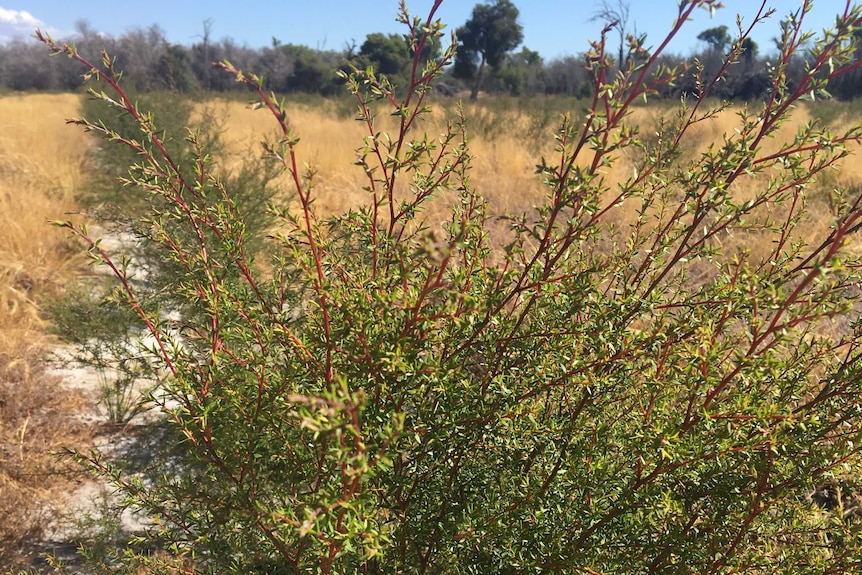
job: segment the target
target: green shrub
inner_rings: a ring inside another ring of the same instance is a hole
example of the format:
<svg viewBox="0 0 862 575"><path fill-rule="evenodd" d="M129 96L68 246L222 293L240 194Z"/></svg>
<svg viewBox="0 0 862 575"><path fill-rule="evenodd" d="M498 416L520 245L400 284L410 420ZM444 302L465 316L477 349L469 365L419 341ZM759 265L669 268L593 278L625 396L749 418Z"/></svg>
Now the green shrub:
<svg viewBox="0 0 862 575"><path fill-rule="evenodd" d="M184 226L174 226L171 218L159 219L159 215L175 207L159 194L131 190L127 177L129 167L141 161L141 146L149 145L141 137L140 126L133 117L119 110L112 114L105 114L93 128L98 134L111 133L113 141L127 144L118 145L100 138L92 152L90 186L81 200L100 232L113 236L114 243L134 265L127 270L142 300L158 301L163 310L188 315L192 312L184 298L174 297L172 281L184 274L183 267L164 255L164 246L154 239L154 234L169 233L175 245L188 245L196 240L195 232ZM133 310L117 304L110 295L115 283L103 273L48 306L48 313L59 335L76 346L75 361L94 368L100 380L100 402L112 422L126 423L143 409L147 394L141 391L156 389L162 375L154 366L141 364L136 357L124 357L132 352L142 334L139 319ZM189 127L186 134L161 132L158 139L184 179L195 180L200 167L199 160L210 162L226 157L222 138L224 123L215 106L197 106L188 95L174 92L126 93L126 98L160 125ZM232 200L241 211L244 230L244 249L253 253L263 248L265 236L276 221L268 206L277 192L274 182L278 171L275 165L258 155L245 157L234 171L220 174L219 184L230 188ZM103 110L100 97L84 101L85 116L95 116ZM140 217L149 213L155 217Z"/></svg>
<svg viewBox="0 0 862 575"><path fill-rule="evenodd" d="M107 59L99 69L45 37L50 49L82 61L114 94L101 99L134 119L143 137L128 182L151 198L148 239L176 269L159 280L184 309L182 321L164 320L158 294L141 293L120 264L93 242L92 250L120 279L119 297L138 314L154 339L150 356L172 376L164 382L166 419L181 432L182 464L149 483L90 461L156 523L147 537L164 553L127 552L116 559L131 572L164 572L172 565L200 573L834 573L860 570L859 522L838 503L829 509L808 496L819 486L854 484L860 469L860 264L853 243L862 215L858 202L842 206L831 226L813 234L805 189L820 173L835 166L862 137L857 127L836 135L811 123L774 153L762 149L798 102L853 65L850 38L862 13L854 9L813 46L805 81L788 88L784 66L806 38L792 33L773 72L771 96L761 109L740 111L738 129L697 157L680 160L679 140L689 127L712 114L706 97L719 78L698 77L702 98L680 104L685 123L653 141L619 186L608 187L604 175L640 137L626 119L633 103L676 79L680 70L647 70L659 53L615 76L601 41L588 54L596 89L583 123L564 119L557 135L557 157L543 162L538 172L549 192L535 219L512 219L513 241L490 246L485 235L485 204L470 179L470 153L463 117L454 117L447 133L431 136L410 129L426 110L426 96L453 52L417 71L403 100L373 74L349 76L367 132L358 163L368 176L368 203L325 220L315 215L313 171L301 167L300 143L279 103L262 90L255 76L221 65L254 90L282 127L283 137L267 148L293 180L297 207L283 208L267 275L254 270L239 205L204 157L182 167L165 147L160 132L125 95ZM424 42L442 30L433 20L437 1L426 23L403 14L417 59ZM383 102L402 120L397 133L379 133L370 107ZM442 227L421 218L430 201L449 202L452 217ZM672 37L697 7L714 8L715 1L683 2ZM620 225L619 210L635 205L631 225ZM115 141L115 132L81 121Z"/></svg>
<svg viewBox="0 0 862 575"><path fill-rule="evenodd" d="M173 273L159 268L169 265L151 240L152 223L139 217L148 210L169 210L171 205L156 193L144 194L132 192L126 179L129 167L141 161L141 145L148 146L135 119L121 110L111 114L102 114L101 98L92 98L85 101L84 112L85 117L100 117L97 133L110 132L115 140L129 145L118 146L100 139L93 153L92 184L83 200L89 211L103 227L134 236L144 242L123 246L136 255L136 265L153 274L150 283L158 283L158 278ZM128 98L154 122L161 126L187 127L188 132L166 131L158 134L164 148L186 180L195 180L199 169L198 158L205 158L209 163L225 157L225 147L222 138L226 123L215 106L197 105L188 95L175 92L126 93ZM247 249L258 250L275 219L267 207L277 193L274 182L277 171L270 162L250 154L233 171L220 174L221 184L231 189L231 198L243 215L243 223L247 231ZM184 229L171 229L171 234L184 234Z"/></svg>

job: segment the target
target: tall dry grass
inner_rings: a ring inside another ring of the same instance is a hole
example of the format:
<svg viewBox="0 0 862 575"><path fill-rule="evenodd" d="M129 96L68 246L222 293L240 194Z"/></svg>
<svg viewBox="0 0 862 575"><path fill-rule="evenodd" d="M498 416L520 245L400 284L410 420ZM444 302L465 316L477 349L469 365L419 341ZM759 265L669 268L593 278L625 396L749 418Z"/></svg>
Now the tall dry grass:
<svg viewBox="0 0 862 575"><path fill-rule="evenodd" d="M64 126L64 119L78 114L80 95L28 95L0 97L0 272L0 518L0 565L12 565L22 557L23 544L41 536L46 503L59 497L68 488L68 464L53 454L63 446L81 444L87 431L72 418L82 400L59 386L58 380L46 372L45 355L51 343L40 309L44 302L60 293L83 263L66 234L48 224L75 209L75 197L85 182L83 163L90 138L73 128Z"/></svg>
<svg viewBox="0 0 862 575"><path fill-rule="evenodd" d="M517 110L502 113L488 110L480 104L465 104L468 134L471 139L472 166L471 179L489 202L489 213L493 216L528 211L541 201L544 191L535 172L539 157L553 152L553 131L556 126L556 117L548 124L541 136L542 145L534 136L526 143L522 135L529 131L530 117ZM363 170L355 165L358 149L367 133L363 124L343 115L343 105L323 100L312 106L301 104L288 106L290 126L301 139L299 155L303 161L315 170L315 206L320 214L332 214L370 202L370 194L362 188L369 184ZM274 136L276 127L268 114L252 110L240 101L213 101L201 106L198 114L213 114L224 121L224 137L227 155L239 158L244 154L260 152L260 143L268 136ZM442 101L435 104L431 114L417 127L431 136L444 133L447 121L451 121L457 113L455 101ZM449 216L445 201L436 206L433 202L424 215L430 224L437 225ZM397 135L397 120L382 113L377 119L379 129ZM286 175L282 183L286 194L290 193L290 183ZM490 136L481 134L492 123L496 131ZM235 165L228 160L225 167L229 168Z"/></svg>
<svg viewBox="0 0 862 575"><path fill-rule="evenodd" d="M463 104L473 159L471 181L488 201L491 216L528 213L543 199L544 189L534 168L542 157L552 160L555 156L553 134L561 118L558 112L525 110L522 102L489 100ZM353 164L365 133L363 124L344 116L344 106L324 100L315 105L299 104L287 106L290 125L301 139L299 156L316 170L316 207L322 213L333 213L369 202L369 194L362 188L368 183L361 169ZM259 153L261 139L275 134L275 127L269 114L251 110L241 102L215 100L201 106L198 113L214 114L224 120L224 133L228 156L239 157L250 152ZM684 137L682 163L694 160L712 145L720 145L725 135L730 135L742 124L739 115L743 105L736 105L719 112L714 118L693 124ZM840 170L820 182L821 188L809 192L809 224L805 229L812 238L822 234L834 221L828 206L829 190L836 186L854 186L862 181L862 166L858 162L844 164ZM634 109L628 123L639 126L644 139L652 138L662 116L672 117L677 107L658 104ZM791 142L799 129L813 118L807 109L799 107L764 146L776 152L783 143ZM451 101L440 101L419 128L433 135L444 131L446 121L454 117L457 105ZM630 176L637 159L623 156L604 174L605 182L612 190ZM634 220L639 206L630 201L611 210L609 216L622 230ZM767 250L753 233L730 238L729 249ZM735 184L734 193L742 201L751 197L764 182L751 178ZM381 129L397 132L396 119L381 114L377 119ZM436 213L433 207L426 215L430 223L442 221L447 215L442 208ZM498 238L503 236L505 224L499 223L490 229ZM576 117L583 103L571 101L572 114ZM283 188L289 195L290 185L286 177ZM847 121L841 116L832 123ZM565 102L558 109L566 109Z"/></svg>

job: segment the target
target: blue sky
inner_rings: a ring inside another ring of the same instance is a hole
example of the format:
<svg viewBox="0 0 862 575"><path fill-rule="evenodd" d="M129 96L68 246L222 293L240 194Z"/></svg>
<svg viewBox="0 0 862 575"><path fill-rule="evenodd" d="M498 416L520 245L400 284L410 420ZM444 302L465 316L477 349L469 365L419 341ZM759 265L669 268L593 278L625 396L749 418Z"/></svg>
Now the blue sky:
<svg viewBox="0 0 862 575"><path fill-rule="evenodd" d="M259 0L238 3L215 0L145 0L145 9L139 1L121 2L114 0L0 0L0 41L15 35L27 36L38 26L60 37L72 34L77 20L85 18L97 31L117 36L133 28L159 24L171 42L189 44L199 41L205 19L212 19L212 34L215 39L230 37L238 43L257 48L270 44L273 36L284 42L337 50L343 49L353 38L360 45L366 34L373 32L402 32L402 26L394 21L400 3L396 0ZM541 53L546 59L583 52L588 48L588 40L598 37L601 25L590 20L599 0L513 0L521 13L520 20L524 28L524 45ZM736 29L736 14L741 13L744 22L750 22L761 2L755 0L723 0L725 7L711 19L708 11L698 10L671 47L671 51L686 55L700 46L696 38L700 30L726 24L733 33ZM638 32L648 34L648 44L657 43L671 26L677 12L677 0L630 0L630 27L635 26ZM778 12L753 35L763 51L771 51L779 20L801 6L801 0L768 0ZM815 0L813 9L806 18L807 28L818 32L833 23L835 15L844 8L845 0ZM444 0L437 16L452 29L462 25L469 17L476 0ZM426 15L434 0L408 0L408 8L414 15Z"/></svg>

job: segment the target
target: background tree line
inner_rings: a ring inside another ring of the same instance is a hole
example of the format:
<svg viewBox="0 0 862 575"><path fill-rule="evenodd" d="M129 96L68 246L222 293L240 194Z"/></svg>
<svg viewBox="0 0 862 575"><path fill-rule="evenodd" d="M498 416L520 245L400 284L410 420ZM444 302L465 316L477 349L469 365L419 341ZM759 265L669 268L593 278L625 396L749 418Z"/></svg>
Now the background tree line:
<svg viewBox="0 0 862 575"><path fill-rule="evenodd" d="M412 60L407 40L399 34L370 33L361 43L352 42L340 50L320 49L287 43L273 37L270 46L254 48L239 44L229 37L213 40L213 21L205 20L199 40L189 46L170 42L158 25L137 29L114 38L97 32L82 20L73 38L81 54L95 59L103 48L116 58L116 68L123 71L126 81L139 91L224 92L241 90L232 77L211 70L211 62L229 60L240 69L253 70L265 77L267 88L279 93L305 93L332 97L345 91L337 72L373 67L376 72L388 76L396 86L407 84ZM519 96L557 95L578 97L590 94L592 87L584 53L549 59L521 44L523 35L516 6L509 0L477 4L470 19L456 31L460 46L454 63L436 89L446 95L469 89L474 100L481 89L486 93ZM696 69L702 65L704 75L714 74L732 49L738 54L737 63L728 69L725 82L713 89L710 96L731 100L753 100L765 98L769 89L768 70L780 56L774 49L766 56L750 38L738 47L725 25L702 31L696 53L689 57L671 54L661 57L662 64L675 65L685 60L692 68L676 85L665 88L658 96L676 98L686 94L697 94ZM29 40L15 40L0 45L0 89L21 91L78 90L81 79L70 67L45 55L39 44ZM617 65L624 64L650 43L630 28L627 3L602 1L592 19L617 22L619 45L608 45L608 52L617 55ZM853 99L862 93L862 74L857 70L831 81L828 90L839 99ZM796 55L788 70L789 79L803 76L806 64L805 56ZM439 42L426 48L423 59L439 59L443 47ZM862 46L856 48L857 57L862 58Z"/></svg>

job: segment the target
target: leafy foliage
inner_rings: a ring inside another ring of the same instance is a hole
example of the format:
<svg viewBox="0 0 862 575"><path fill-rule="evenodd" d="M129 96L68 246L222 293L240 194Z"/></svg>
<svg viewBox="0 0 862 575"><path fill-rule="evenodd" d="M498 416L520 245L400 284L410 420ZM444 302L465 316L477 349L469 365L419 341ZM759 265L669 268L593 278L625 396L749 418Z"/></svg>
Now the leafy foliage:
<svg viewBox="0 0 862 575"><path fill-rule="evenodd" d="M364 57L376 72L390 76L399 75L406 72L412 61L409 51L409 47L402 36L393 34L387 35L379 33L372 33L367 36L360 49L359 53L360 57Z"/></svg>
<svg viewBox="0 0 862 575"><path fill-rule="evenodd" d="M698 34L697 39L706 43L711 49L722 54L732 42L727 26L720 26L707 29Z"/></svg>
<svg viewBox="0 0 862 575"><path fill-rule="evenodd" d="M523 41L523 28L518 22L519 10L510 0L495 0L489 4L478 4L474 7L471 18L461 27L457 29L456 34L459 44L455 61L454 70L455 76L474 80L471 94L471 100L477 99L485 64L497 69L503 64L506 53L517 47Z"/></svg>
<svg viewBox="0 0 862 575"><path fill-rule="evenodd" d="M183 321L166 320L108 253L70 222L119 280L121 297L155 339L150 356L166 372L164 414L183 437L184 462L153 483L140 482L92 458L92 464L157 521L149 537L164 544L167 556L130 552L118 560L131 571L182 568L187 572L354 573L622 573L814 573L859 571L862 542L856 514L824 510L805 497L819 484L850 485L860 470L862 368L858 303L861 263L852 242L862 219L862 201L836 193L833 227L821 237L807 237L807 189L862 139L857 126L835 134L812 122L772 152L764 149L794 105L852 65L846 42L862 13L849 7L842 21L813 46L811 65L798 85L787 84L786 66L802 37L790 34L764 107L740 109L738 128L698 156L682 157L685 132L716 113L705 98L685 102L647 145L627 119L633 105L679 77L682 68L663 68L648 77L660 54L640 51L619 74L600 40L589 54L593 102L582 123L565 118L556 134L557 155L537 167L548 196L535 215L511 218L512 239L501 246L487 242L485 202L471 184L469 139L463 114L435 137L417 131L431 85L455 53L413 68L407 93L398 98L387 80L367 71L346 75L367 134L358 151L358 165L367 175L368 203L327 219L314 213L314 170L302 168L300 142L277 99L263 91L260 79L223 62L222 68L254 91L279 124L282 136L266 148L292 179L296 203L279 211L281 225L267 274L257 273L245 248L246 234L239 206L202 156L194 163L194 179L172 158L150 116L142 115L121 89L107 56L101 69L44 37L51 50L82 61L115 95L101 98L132 117L148 139L128 181L158 199L158 232L148 237L179 270L164 278L172 296L188 303ZM401 12L414 62L443 25L433 19L439 0L424 21ZM632 146L643 149L628 178L611 188L603 174ZM451 216L442 226L421 217L431 201L448 202ZM681 3L672 38L696 8L715 9L717 1ZM384 104L399 121L392 133L379 130L374 112ZM701 97L723 79L698 72ZM634 205L634 220L620 226L619 211ZM737 248L731 237L747 237L750 248Z"/></svg>

